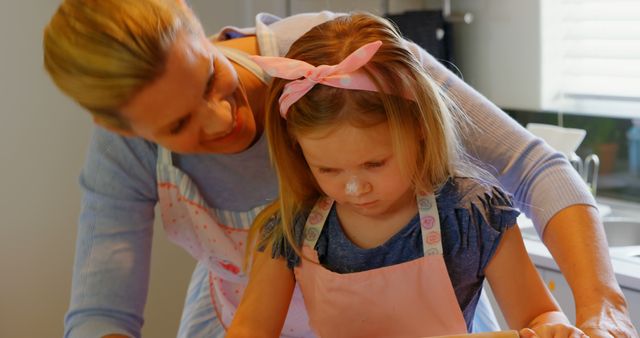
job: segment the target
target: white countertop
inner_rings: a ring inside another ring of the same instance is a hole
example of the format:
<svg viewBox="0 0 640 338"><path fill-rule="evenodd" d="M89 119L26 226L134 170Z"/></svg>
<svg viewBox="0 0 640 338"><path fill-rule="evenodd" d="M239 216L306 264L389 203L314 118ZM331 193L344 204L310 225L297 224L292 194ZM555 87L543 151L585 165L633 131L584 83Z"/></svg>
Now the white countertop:
<svg viewBox="0 0 640 338"><path fill-rule="evenodd" d="M631 261L627 259L612 257L612 264L617 280L621 287L640 291L640 264ZM537 266L558 271L560 270L547 249L541 241L524 238L525 246L534 264Z"/></svg>
<svg viewBox="0 0 640 338"><path fill-rule="evenodd" d="M636 259L624 256L619 254L620 251L630 249L630 247L614 247L610 249L612 266L621 287L640 291L640 259ZM526 233L523 233L523 237L527 251L535 265L544 268L560 271L556 263L553 259L550 253L542 242L537 236ZM627 211L634 213L640 211L640 205L634 203L622 202L602 198L598 198L598 201L607 207L600 207L602 216L606 216L612 211L608 206L613 205L613 214L620 215L618 207L623 206L621 214L628 216ZM518 223L522 231L533 226L531 221L522 215L518 219ZM640 245L632 248L635 250L640 250Z"/></svg>

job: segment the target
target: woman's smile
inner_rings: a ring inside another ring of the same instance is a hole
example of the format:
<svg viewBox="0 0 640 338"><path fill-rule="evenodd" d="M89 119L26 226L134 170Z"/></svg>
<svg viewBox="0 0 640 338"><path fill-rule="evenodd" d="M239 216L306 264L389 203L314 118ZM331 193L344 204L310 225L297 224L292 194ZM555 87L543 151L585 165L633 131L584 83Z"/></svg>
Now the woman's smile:
<svg viewBox="0 0 640 338"><path fill-rule="evenodd" d="M244 121L242 117L238 112L236 105L232 105L230 112L231 117L231 122L228 129L224 131L211 135L207 135L205 131L202 143L207 144L215 143L226 142L233 138L243 129L244 125Z"/></svg>
<svg viewBox="0 0 640 338"><path fill-rule="evenodd" d="M215 130L217 129L215 125L213 126L212 130L207 130L208 125L205 121L203 128L203 141L207 143L219 140L235 132L237 128L239 119L238 108L233 97L230 97L221 104L224 109L228 111L228 114L225 114L224 118L220 118L221 122L227 122L224 123L227 127L224 129ZM210 105L209 108L215 111L215 108ZM216 124L216 122L208 121L212 124Z"/></svg>

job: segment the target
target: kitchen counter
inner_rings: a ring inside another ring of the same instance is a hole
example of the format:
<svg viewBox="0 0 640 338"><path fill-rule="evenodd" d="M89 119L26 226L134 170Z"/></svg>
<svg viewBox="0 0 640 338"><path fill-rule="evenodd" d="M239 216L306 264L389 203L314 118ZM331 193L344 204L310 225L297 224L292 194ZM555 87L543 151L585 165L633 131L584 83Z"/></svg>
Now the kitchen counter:
<svg viewBox="0 0 640 338"><path fill-rule="evenodd" d="M640 291L640 264L629 259L612 256L611 261L617 280L621 287L624 287L633 290ZM560 271L560 270L545 246L539 239L533 239L534 235L529 235L523 234L525 246L533 262L536 266L553 270Z"/></svg>
<svg viewBox="0 0 640 338"><path fill-rule="evenodd" d="M640 242L635 246L610 247L611 262L618 281L621 286L632 290L640 291ZM558 271L560 270L549 252L536 233L530 220L522 215L518 219L518 223L522 232L526 248L533 262L537 267ZM604 221L615 219L623 219L636 221L640 221L640 204L604 198L597 198Z"/></svg>
<svg viewBox="0 0 640 338"><path fill-rule="evenodd" d="M611 247L610 252L612 265L617 279L626 298L631 319L636 328L640 328L640 241L637 236L640 232L634 225L630 228L618 228L623 230L613 238L616 243L638 242L638 246L632 247ZM543 280L571 322L575 323L576 318L575 305L571 289L551 255L538 236L530 220L522 215L517 220L522 233L526 248L533 262L536 266ZM636 223L640 222L640 204L604 198L597 198L601 215L604 221L622 219ZM497 303L491 292L490 287L486 287L495 313L502 328L508 327ZM633 248L637 248L636 257L630 257L629 252ZM628 229L632 229L636 236L627 235Z"/></svg>

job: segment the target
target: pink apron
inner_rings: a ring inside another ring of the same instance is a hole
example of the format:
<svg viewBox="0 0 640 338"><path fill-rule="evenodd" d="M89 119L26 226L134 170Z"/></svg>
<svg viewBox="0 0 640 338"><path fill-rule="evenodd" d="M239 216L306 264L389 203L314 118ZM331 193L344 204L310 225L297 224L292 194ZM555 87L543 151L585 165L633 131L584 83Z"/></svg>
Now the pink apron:
<svg viewBox="0 0 640 338"><path fill-rule="evenodd" d="M317 253L314 249L332 205L333 201L327 198L321 198L312 210L305 226L303 252L312 262L303 259L301 265L295 268L295 275L302 291L309 316L311 326L320 337L418 337L467 333L466 324L449 278L442 253L440 225L434 194L426 194L417 197L423 242L424 257L400 264L355 273L339 274L326 269L318 263Z"/></svg>
<svg viewBox="0 0 640 338"><path fill-rule="evenodd" d="M169 239L190 253L194 258L208 267L211 302L215 311L215 315L225 328L230 324L248 280L247 276L242 270L248 231L254 218L264 206L259 206L246 212L238 212L209 208L195 185L187 175L173 165L171 152L159 146L157 165L157 184L160 208L163 225ZM310 329L300 290L296 288L282 333L282 337L315 337ZM241 53L225 48L220 48L223 53L255 73L264 81L264 76L256 65Z"/></svg>

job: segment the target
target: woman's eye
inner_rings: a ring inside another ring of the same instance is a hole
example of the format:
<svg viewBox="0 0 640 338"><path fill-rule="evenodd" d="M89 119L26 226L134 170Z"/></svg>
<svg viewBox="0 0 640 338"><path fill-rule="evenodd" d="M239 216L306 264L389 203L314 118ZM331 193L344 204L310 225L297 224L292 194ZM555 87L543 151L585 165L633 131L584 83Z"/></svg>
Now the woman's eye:
<svg viewBox="0 0 640 338"><path fill-rule="evenodd" d="M184 128L190 119L191 114L181 119L171 128L170 133L172 135L176 135L180 133Z"/></svg>
<svg viewBox="0 0 640 338"><path fill-rule="evenodd" d="M206 99L211 96L211 93L213 89L213 86L215 78L214 74L212 74L209 78L207 82L205 87L205 91L203 97Z"/></svg>

